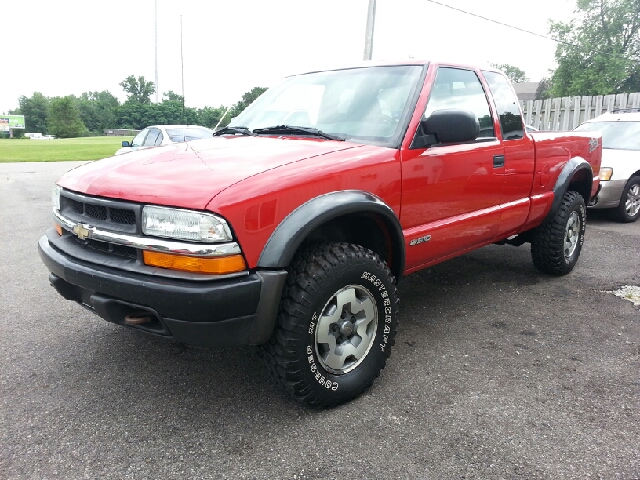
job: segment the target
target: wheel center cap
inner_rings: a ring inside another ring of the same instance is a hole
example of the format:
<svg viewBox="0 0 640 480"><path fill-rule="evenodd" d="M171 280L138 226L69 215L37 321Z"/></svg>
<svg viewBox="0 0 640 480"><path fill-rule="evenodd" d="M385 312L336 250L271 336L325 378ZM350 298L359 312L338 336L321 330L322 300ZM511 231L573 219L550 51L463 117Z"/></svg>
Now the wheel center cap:
<svg viewBox="0 0 640 480"><path fill-rule="evenodd" d="M353 334L354 330L354 325L349 321L343 321L340 327L340 333L345 336L349 336Z"/></svg>

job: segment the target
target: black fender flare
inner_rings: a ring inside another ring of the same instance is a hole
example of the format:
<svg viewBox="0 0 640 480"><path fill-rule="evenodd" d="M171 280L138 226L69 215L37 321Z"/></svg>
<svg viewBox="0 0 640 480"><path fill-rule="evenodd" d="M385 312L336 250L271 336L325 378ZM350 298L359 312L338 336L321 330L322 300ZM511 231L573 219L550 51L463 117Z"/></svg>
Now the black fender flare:
<svg viewBox="0 0 640 480"><path fill-rule="evenodd" d="M593 171L591 166L587 161L580 157L574 157L565 164L557 180L553 189L554 199L550 210L543 221L546 222L552 220L556 215L561 206L563 197L568 190L571 182L579 172L584 171L588 172L588 191L584 192L579 192L585 199L585 205L589 200L593 178Z"/></svg>
<svg viewBox="0 0 640 480"><path fill-rule="evenodd" d="M347 190L328 193L311 199L298 207L282 220L271 235L259 257L257 267L271 269L288 267L295 253L307 236L319 226L334 218L352 213L372 213L380 216L384 222L391 237L391 243L393 258L392 272L398 281L404 269L405 261L405 251L404 238L399 220L393 210L378 197L368 192L356 190Z"/></svg>

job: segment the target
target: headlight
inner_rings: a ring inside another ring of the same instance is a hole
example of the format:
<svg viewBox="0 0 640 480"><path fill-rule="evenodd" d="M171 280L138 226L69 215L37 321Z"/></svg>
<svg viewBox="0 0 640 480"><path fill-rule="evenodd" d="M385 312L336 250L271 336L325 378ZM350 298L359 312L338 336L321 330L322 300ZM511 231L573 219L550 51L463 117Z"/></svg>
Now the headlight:
<svg viewBox="0 0 640 480"><path fill-rule="evenodd" d="M613 173L613 169L612 168L608 168L604 167L606 168L601 168L599 172L599 179L605 181L607 181L611 179Z"/></svg>
<svg viewBox="0 0 640 480"><path fill-rule="evenodd" d="M148 235L199 242L224 242L232 240L231 232L225 220L214 215L184 210L152 206L144 206L142 214L142 229L144 234Z"/></svg>
<svg viewBox="0 0 640 480"><path fill-rule="evenodd" d="M54 212L56 212L60 210L60 195L61 187L57 185L55 185L52 190L52 204Z"/></svg>

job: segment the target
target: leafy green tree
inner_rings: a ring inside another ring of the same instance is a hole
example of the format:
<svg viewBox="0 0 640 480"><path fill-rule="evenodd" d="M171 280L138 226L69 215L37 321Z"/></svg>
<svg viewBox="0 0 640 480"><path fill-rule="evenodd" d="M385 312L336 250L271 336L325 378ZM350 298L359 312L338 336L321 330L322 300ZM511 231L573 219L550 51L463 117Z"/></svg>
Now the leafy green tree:
<svg viewBox="0 0 640 480"><path fill-rule="evenodd" d="M211 128L216 126L220 120L226 109L225 105L217 108L205 107L198 111L198 119L197 124Z"/></svg>
<svg viewBox="0 0 640 480"><path fill-rule="evenodd" d="M493 64L492 62L491 66L505 73L512 83L518 83L530 81L529 80L524 71L519 68L509 64Z"/></svg>
<svg viewBox="0 0 640 480"><path fill-rule="evenodd" d="M104 129L115 128L117 110L120 104L117 98L108 91L100 92L84 92L76 101L80 114L81 119L89 131L96 133L102 134Z"/></svg>
<svg viewBox="0 0 640 480"><path fill-rule="evenodd" d="M117 109L116 122L117 128L134 129L142 129L153 123L148 120L151 118L150 111L151 105L146 105L133 101L127 101Z"/></svg>
<svg viewBox="0 0 640 480"><path fill-rule="evenodd" d="M243 94L241 100L234 105L232 109L233 111L233 118L239 114L259 97L263 93L268 89L261 87L254 87L253 89Z"/></svg>
<svg viewBox="0 0 640 480"><path fill-rule="evenodd" d="M151 103L151 96L156 92L154 82L148 81L142 76L140 76L136 79L132 74L119 84L128 96L127 101L133 101L133 102L147 105Z"/></svg>
<svg viewBox="0 0 640 480"><path fill-rule="evenodd" d="M223 114L226 109L221 113L225 116L220 124L220 128L221 127L228 125L232 119L236 117L263 93L267 90L267 88L261 87L255 87L249 91L244 93L240 101L239 101L230 108L226 115Z"/></svg>
<svg viewBox="0 0 640 480"><path fill-rule="evenodd" d="M39 92L34 92L31 97L21 96L19 98L19 108L13 112L16 114L20 114L25 116L25 132L38 132L44 134L48 134L47 124L48 124L50 100Z"/></svg>
<svg viewBox="0 0 640 480"><path fill-rule="evenodd" d="M550 22L550 33L563 43L558 43L555 56L558 66L552 76L551 96L598 95L640 91L640 0L577 0L574 18L567 22Z"/></svg>
<svg viewBox="0 0 640 480"><path fill-rule="evenodd" d="M65 97L56 97L51 100L49 122L48 120L50 134L54 135L61 138L68 138L81 136L86 132L86 128L80 117L80 113L76 104L74 96L67 96Z"/></svg>
<svg viewBox="0 0 640 480"><path fill-rule="evenodd" d="M170 90L170 91L163 93L163 101L173 101L178 102L181 104L183 103L184 97Z"/></svg>
<svg viewBox="0 0 640 480"><path fill-rule="evenodd" d="M550 98L551 80L545 76L539 83L535 95L535 100L542 100Z"/></svg>

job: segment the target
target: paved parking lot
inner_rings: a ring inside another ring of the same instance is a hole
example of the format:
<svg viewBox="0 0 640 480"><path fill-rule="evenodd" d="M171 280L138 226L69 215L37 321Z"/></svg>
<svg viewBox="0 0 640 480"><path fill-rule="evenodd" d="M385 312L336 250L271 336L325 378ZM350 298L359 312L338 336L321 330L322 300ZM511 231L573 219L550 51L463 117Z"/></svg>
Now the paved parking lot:
<svg viewBox="0 0 640 480"><path fill-rule="evenodd" d="M606 292L624 285L640 285L640 223L621 226L591 212L582 257L573 273L561 279L540 274L532 266L529 247L491 246L407 277L400 283L401 313L397 343L386 369L371 389L355 401L329 411L310 410L291 401L272 385L252 348L214 350L186 347L110 324L58 296L48 284L48 272L37 255L36 241L50 224L50 192L54 179L76 164L0 164L0 276L0 478L16 479L65 478L213 478L459 479L463 478L640 479L640 307Z"/></svg>

